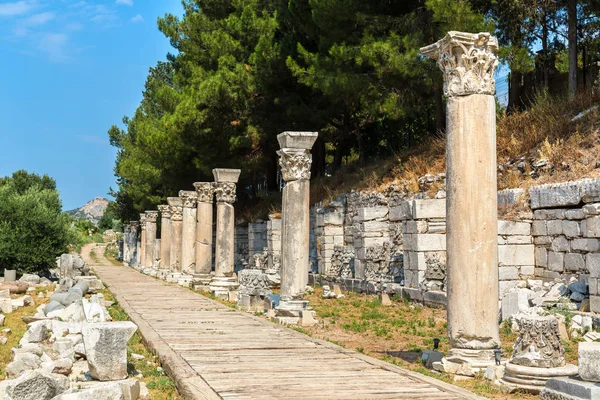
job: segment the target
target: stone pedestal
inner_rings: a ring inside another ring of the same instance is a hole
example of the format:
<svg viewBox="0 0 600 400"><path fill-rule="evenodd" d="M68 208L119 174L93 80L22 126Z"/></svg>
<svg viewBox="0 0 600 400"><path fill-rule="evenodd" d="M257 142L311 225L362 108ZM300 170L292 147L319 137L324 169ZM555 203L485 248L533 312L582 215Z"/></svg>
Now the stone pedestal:
<svg viewBox="0 0 600 400"><path fill-rule="evenodd" d="M310 222L309 218L310 208L310 174L312 159L310 151L319 133L314 132L285 132L278 135L278 140L281 148L278 152L282 174L285 181L282 200L281 293L281 300L277 310L277 316L293 316L300 317L302 312L308 308L308 302L303 299L305 288L308 282L309 264L309 238Z"/></svg>
<svg viewBox="0 0 600 400"><path fill-rule="evenodd" d="M156 223L158 215L158 211L146 211L146 231L145 244L144 257L145 255L144 267L150 268L154 267L154 249L156 237L157 227Z"/></svg>
<svg viewBox="0 0 600 400"><path fill-rule="evenodd" d="M268 276L263 270L257 269L244 269L238 272L238 276L240 287L238 298L238 306L241 310L249 312L264 312L265 308L264 296L271 294L270 288L270 281Z"/></svg>
<svg viewBox="0 0 600 400"><path fill-rule="evenodd" d="M160 265L161 269L168 269L170 265L170 240L171 228L170 224L171 212L169 205L159 205L158 208L160 212L161 216L161 242Z"/></svg>
<svg viewBox="0 0 600 400"><path fill-rule="evenodd" d="M213 172L215 180L215 192L217 203L217 222L216 237L215 260L215 274L210 283L210 289L215 295L224 296L228 296L230 291L235 290L239 287L234 272L234 258L235 220L233 203L236 201L236 185L241 171L232 169L214 169Z"/></svg>
<svg viewBox="0 0 600 400"><path fill-rule="evenodd" d="M183 207L182 220L182 234L181 265L181 271L185 274L191 274L195 272L195 252L196 230L196 211L197 195L195 191L180 191L179 196L182 200Z"/></svg>
<svg viewBox="0 0 600 400"><path fill-rule="evenodd" d="M197 200L195 258L194 284L200 286L205 286L209 284L212 277L211 273L212 269L213 224L213 209L214 187L213 183L207 182L196 182L194 185L197 195Z"/></svg>
<svg viewBox="0 0 600 400"><path fill-rule="evenodd" d="M168 203L170 207L171 214L170 231L170 265L169 269L173 272L181 272L181 257L182 235L182 228L183 210L181 197L168 197Z"/></svg>
<svg viewBox="0 0 600 400"><path fill-rule="evenodd" d="M577 366L566 363L560 337L558 320L554 316L538 317L523 317L520 322L520 336L515 343L514 350L511 360L506 364L505 373L500 382L504 386L511 390L519 389L534 393L538 393L542 390L549 379L576 375L578 371Z"/></svg>
<svg viewBox="0 0 600 400"><path fill-rule="evenodd" d="M140 245L138 246L139 250L139 259L138 266L139 268L143 268L145 263L145 254L146 232L146 217L145 213L141 213L140 216L141 232Z"/></svg>
<svg viewBox="0 0 600 400"><path fill-rule="evenodd" d="M480 352L480 365L491 364L490 355L500 345L498 319L497 182L496 147L496 121L494 93L495 89L494 71L498 63L496 55L498 44L496 39L487 33L476 34L457 32L449 32L446 37L434 44L421 49L425 56L437 60L444 75L444 93L447 98L447 234L446 238L447 258L448 333L455 360L459 360L463 351L468 350L470 355L463 361L472 362Z"/></svg>

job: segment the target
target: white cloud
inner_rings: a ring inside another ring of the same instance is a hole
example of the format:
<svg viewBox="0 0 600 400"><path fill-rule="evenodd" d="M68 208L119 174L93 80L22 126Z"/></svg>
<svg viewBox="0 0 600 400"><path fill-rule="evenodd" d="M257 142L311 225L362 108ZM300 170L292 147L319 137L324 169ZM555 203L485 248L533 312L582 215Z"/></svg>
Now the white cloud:
<svg viewBox="0 0 600 400"><path fill-rule="evenodd" d="M141 14L138 14L132 18L131 19L130 21L133 23L137 23L145 21Z"/></svg>
<svg viewBox="0 0 600 400"><path fill-rule="evenodd" d="M35 14L23 20L23 23L29 26L37 26L45 24L55 18L55 14L52 12L45 12L43 13Z"/></svg>
<svg viewBox="0 0 600 400"><path fill-rule="evenodd" d="M42 52L46 53L50 60L54 62L65 62L68 58L67 47L68 39L69 39L68 35L61 33L46 33L42 38L39 47Z"/></svg>
<svg viewBox="0 0 600 400"><path fill-rule="evenodd" d="M5 16L13 16L22 15L28 12L33 8L32 4L26 1L17 1L19 2L4 3L0 4L0 17ZM124 0L127 1L129 0Z"/></svg>
<svg viewBox="0 0 600 400"><path fill-rule="evenodd" d="M116 4L120 5L133 6L134 2L133 0L116 0Z"/></svg>

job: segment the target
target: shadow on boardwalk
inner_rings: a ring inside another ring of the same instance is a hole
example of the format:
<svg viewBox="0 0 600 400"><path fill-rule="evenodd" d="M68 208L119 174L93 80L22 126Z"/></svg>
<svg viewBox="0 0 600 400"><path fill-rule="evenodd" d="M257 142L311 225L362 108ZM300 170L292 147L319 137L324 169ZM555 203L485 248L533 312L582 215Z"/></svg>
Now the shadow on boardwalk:
<svg viewBox="0 0 600 400"><path fill-rule="evenodd" d="M148 277L130 268L121 266L95 266L94 269L138 327L148 346L157 353L164 368L175 381L182 396L187 399L387 399L479 399L474 394L443 382L392 365L324 341L318 340L246 313L239 312L184 288Z"/></svg>

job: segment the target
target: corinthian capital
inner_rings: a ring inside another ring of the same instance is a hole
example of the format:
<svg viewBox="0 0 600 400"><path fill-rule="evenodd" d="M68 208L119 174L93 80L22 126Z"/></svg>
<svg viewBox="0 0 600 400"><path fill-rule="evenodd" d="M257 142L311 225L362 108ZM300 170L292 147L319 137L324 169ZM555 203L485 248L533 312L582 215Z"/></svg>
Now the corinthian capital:
<svg viewBox="0 0 600 400"><path fill-rule="evenodd" d="M214 196L214 184L210 182L197 182L193 184L196 190L198 203L212 203Z"/></svg>
<svg viewBox="0 0 600 400"><path fill-rule="evenodd" d="M183 217L183 207L181 206L170 206L171 212L171 221L182 221Z"/></svg>
<svg viewBox="0 0 600 400"><path fill-rule="evenodd" d="M215 184L214 190L217 202L224 202L232 204L236 201L236 187L235 183L229 182L219 182Z"/></svg>
<svg viewBox="0 0 600 400"><path fill-rule="evenodd" d="M283 179L287 182L298 180L309 180L311 175L312 156L308 150L300 149L296 149L285 148L276 152L279 156L279 164L281 168Z"/></svg>
<svg viewBox="0 0 600 400"><path fill-rule="evenodd" d="M494 71L498 63L497 55L498 43L496 38L487 33L469 33L450 31L444 38L433 44L419 49L424 56L437 60L444 75L444 94L448 97L476 94L484 94L493 95L495 91Z"/></svg>
<svg viewBox="0 0 600 400"><path fill-rule="evenodd" d="M158 215L158 211L146 211L146 222L156 223Z"/></svg>
<svg viewBox="0 0 600 400"><path fill-rule="evenodd" d="M197 199L197 195L195 191L185 191L181 190L179 193L179 196L182 200L183 207L188 208L194 208L196 207Z"/></svg>
<svg viewBox="0 0 600 400"><path fill-rule="evenodd" d="M159 205L157 207L161 214L161 217L169 219L171 216L170 206L166 205Z"/></svg>

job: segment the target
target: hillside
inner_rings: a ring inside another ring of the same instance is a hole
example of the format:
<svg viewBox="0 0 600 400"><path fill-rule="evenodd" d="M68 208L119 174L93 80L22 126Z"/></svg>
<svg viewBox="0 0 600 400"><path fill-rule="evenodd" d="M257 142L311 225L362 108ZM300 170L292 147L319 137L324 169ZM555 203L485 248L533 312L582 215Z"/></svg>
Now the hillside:
<svg viewBox="0 0 600 400"><path fill-rule="evenodd" d="M78 219L88 220L97 225L104 213L110 201L105 198L97 197L92 200L80 208L68 211L66 212Z"/></svg>

